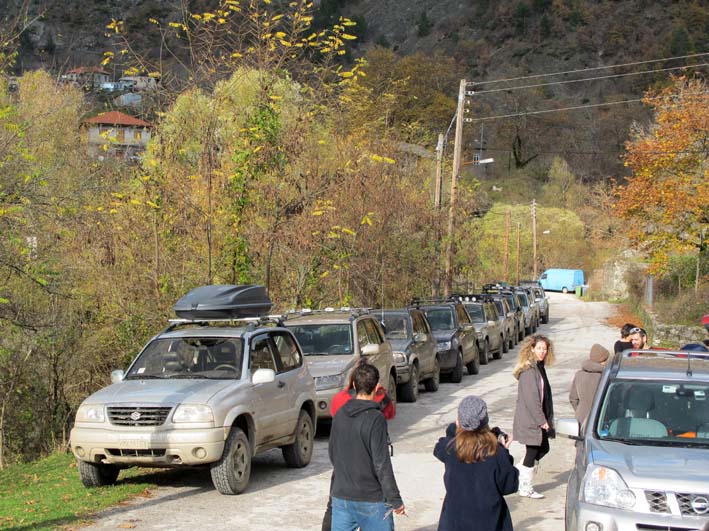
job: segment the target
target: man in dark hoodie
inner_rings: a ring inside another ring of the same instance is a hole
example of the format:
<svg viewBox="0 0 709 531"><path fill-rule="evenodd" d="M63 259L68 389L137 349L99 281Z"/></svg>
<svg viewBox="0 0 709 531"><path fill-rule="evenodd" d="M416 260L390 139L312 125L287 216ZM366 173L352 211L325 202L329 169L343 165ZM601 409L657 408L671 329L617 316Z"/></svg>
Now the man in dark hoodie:
<svg viewBox="0 0 709 531"><path fill-rule="evenodd" d="M595 344L591 347L589 358L583 362L582 367L575 375L571 387L569 397L570 402L575 412L575 416L580 426L584 426L592 405L596 390L600 380L603 369L610 354L608 350L599 344Z"/></svg>
<svg viewBox="0 0 709 531"><path fill-rule="evenodd" d="M332 531L353 531L359 528L363 531L389 531L394 529L393 513L404 514L405 508L398 489L390 460L386 422L378 403L374 401L374 394L379 377L378 369L371 365L361 365L354 368L353 381L356 396L344 404L337 412L332 423L329 445L329 454L333 467L333 478L331 486L332 508Z"/></svg>

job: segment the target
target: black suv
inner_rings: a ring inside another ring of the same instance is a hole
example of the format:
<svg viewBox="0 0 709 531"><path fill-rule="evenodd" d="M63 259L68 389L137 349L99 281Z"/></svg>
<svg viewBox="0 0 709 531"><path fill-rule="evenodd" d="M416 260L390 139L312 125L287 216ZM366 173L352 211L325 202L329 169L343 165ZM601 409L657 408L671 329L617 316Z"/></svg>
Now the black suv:
<svg viewBox="0 0 709 531"><path fill-rule="evenodd" d="M463 365L467 368L469 374L479 374L480 360L477 345L477 335L473 324L468 313L462 304L448 299L436 299L418 300L412 301L412 306L422 309L425 313L437 342L437 347L440 364L441 373L449 375L451 382L456 383L462 381Z"/></svg>

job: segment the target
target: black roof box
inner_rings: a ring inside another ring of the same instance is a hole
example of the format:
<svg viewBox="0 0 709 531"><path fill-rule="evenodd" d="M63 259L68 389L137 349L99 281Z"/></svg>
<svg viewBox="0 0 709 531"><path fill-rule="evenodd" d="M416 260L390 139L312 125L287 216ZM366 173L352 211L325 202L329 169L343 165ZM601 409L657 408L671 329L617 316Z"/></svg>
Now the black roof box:
<svg viewBox="0 0 709 531"><path fill-rule="evenodd" d="M266 292L265 287L260 285L206 285L192 290L176 302L173 308L178 317L189 319L228 319L252 317L258 317L267 314L272 307L272 303Z"/></svg>

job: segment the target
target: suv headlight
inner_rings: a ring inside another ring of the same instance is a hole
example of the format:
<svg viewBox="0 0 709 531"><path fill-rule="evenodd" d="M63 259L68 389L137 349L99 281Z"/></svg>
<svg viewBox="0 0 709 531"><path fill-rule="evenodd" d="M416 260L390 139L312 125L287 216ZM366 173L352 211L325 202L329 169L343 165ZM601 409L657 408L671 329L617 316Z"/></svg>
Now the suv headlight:
<svg viewBox="0 0 709 531"><path fill-rule="evenodd" d="M438 347L437 347L439 352L450 350L452 347L452 343L453 342L449 341L438 342Z"/></svg>
<svg viewBox="0 0 709 531"><path fill-rule="evenodd" d="M83 404L78 409L76 415L76 422L105 422L105 411L103 405Z"/></svg>
<svg viewBox="0 0 709 531"><path fill-rule="evenodd" d="M176 409L173 415L172 423L198 423L213 422L214 420L212 409L208 406L204 405L180 404Z"/></svg>
<svg viewBox="0 0 709 531"><path fill-rule="evenodd" d="M400 364L406 364L407 362L407 357L405 353L403 352L393 352L393 356L395 364L399 365Z"/></svg>
<svg viewBox="0 0 709 531"><path fill-rule="evenodd" d="M337 388L343 388L345 381L345 372L333 375L322 376L314 378L315 382L316 390L323 390Z"/></svg>
<svg viewBox="0 0 709 531"><path fill-rule="evenodd" d="M629 489L618 472L610 468L597 465L590 465L586 473L583 492L584 500L588 503L602 506L629 509L635 505L636 499L634 493Z"/></svg>

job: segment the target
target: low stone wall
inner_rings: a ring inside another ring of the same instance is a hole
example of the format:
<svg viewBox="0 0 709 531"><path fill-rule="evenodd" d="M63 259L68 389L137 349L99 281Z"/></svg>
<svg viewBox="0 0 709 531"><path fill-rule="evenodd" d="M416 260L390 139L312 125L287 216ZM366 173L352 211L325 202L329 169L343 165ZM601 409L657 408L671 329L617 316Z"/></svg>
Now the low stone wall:
<svg viewBox="0 0 709 531"><path fill-rule="evenodd" d="M690 343L701 343L709 337L704 328L699 326L689 326L673 324L664 324L659 321L656 315L646 311L645 315L650 324L649 328L652 330L651 337L654 343L668 344L673 348L679 348L684 345Z"/></svg>

